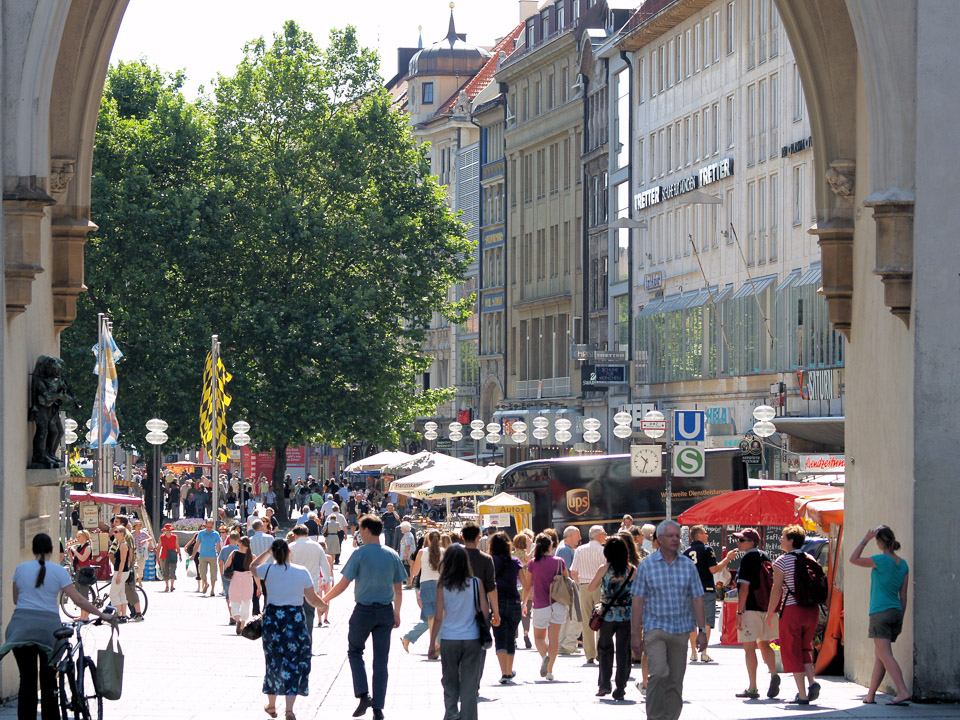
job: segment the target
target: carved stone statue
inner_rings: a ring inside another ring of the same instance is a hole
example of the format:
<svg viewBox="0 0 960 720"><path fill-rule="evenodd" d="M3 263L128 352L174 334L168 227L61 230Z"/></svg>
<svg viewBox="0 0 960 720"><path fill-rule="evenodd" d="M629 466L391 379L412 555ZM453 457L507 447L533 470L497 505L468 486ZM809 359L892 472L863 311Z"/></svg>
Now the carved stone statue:
<svg viewBox="0 0 960 720"><path fill-rule="evenodd" d="M31 386L31 402L28 419L36 424L36 431L34 436L32 458L28 467L44 469L57 468L62 465L62 461L57 455L64 433L64 429L60 416L61 407L66 400L70 400L79 408L76 398L62 377L63 367L62 359L45 355L38 358L34 371Z"/></svg>

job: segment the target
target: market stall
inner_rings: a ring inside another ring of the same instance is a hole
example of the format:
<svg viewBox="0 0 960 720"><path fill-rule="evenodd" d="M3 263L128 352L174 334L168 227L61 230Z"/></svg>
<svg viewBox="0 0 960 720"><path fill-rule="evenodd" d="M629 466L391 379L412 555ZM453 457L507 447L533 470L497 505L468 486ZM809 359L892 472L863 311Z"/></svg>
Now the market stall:
<svg viewBox="0 0 960 720"><path fill-rule="evenodd" d="M91 553L91 565L95 567L98 579L108 579L111 575L108 553L110 541L109 530L114 514L136 514L144 524L144 529L152 535L152 525L145 511L142 498L127 495L98 493L82 491L70 491L70 502L79 504L79 517L82 528L90 533ZM75 537L68 540L67 544L71 544Z"/></svg>
<svg viewBox="0 0 960 720"><path fill-rule="evenodd" d="M781 530L784 526L803 522L799 509L812 501L842 502L844 489L811 483L791 483L782 485L765 486L727 493L703 501L681 514L678 519L681 525L705 525L711 542L721 548L734 546L734 542L728 542L727 538L744 527L754 527L760 532L762 549L773 558L780 554L779 541ZM721 642L726 645L737 645L735 622L736 618L735 597L728 596L725 600L720 626L722 630Z"/></svg>
<svg viewBox="0 0 960 720"><path fill-rule="evenodd" d="M532 516L532 508L531 503L504 492L478 504L478 509L482 526L487 527L493 526L509 528L512 517L517 533L531 526Z"/></svg>

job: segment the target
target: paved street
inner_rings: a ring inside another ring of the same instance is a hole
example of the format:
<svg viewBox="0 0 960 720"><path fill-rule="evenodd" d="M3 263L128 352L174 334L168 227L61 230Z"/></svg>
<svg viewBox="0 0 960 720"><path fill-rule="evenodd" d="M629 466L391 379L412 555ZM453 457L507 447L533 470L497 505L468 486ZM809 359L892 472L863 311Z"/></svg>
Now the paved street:
<svg viewBox="0 0 960 720"><path fill-rule="evenodd" d="M127 659L122 700L105 704L105 717L110 720L265 718L261 688L263 665L261 644L237 636L228 624L224 598L201 597L182 571L176 592L164 594L160 583L148 583L150 603L146 622L121 626L121 642ZM689 665L686 677L684 718L883 718L960 718L960 705L915 705L905 708L862 705L863 687L834 678L822 678L821 704L802 709L783 702L796 692L791 679L785 677L780 701L741 702L732 696L745 685L742 650L712 646L709 651L716 663ZM631 682L625 704L595 699L597 669L584 665L582 657L559 657L555 671L556 681L550 684L538 677L539 658L534 650L518 651L516 686L499 686L499 668L492 652L488 653L481 693L480 717L505 720L553 717L614 720L645 717L642 698ZM309 697L298 699L295 710L299 718L349 718L355 705L346 653L347 624L352 605L352 591L334 602L329 629L314 629L314 655ZM397 631L391 649L389 690L385 713L388 718L443 718L443 703L439 663L426 660L426 635L405 655ZM415 623L418 613L414 591L404 591L402 632ZM87 648L91 655L107 641L104 628L93 628ZM16 717L15 706L0 707L0 720ZM878 695L881 704L893 698Z"/></svg>

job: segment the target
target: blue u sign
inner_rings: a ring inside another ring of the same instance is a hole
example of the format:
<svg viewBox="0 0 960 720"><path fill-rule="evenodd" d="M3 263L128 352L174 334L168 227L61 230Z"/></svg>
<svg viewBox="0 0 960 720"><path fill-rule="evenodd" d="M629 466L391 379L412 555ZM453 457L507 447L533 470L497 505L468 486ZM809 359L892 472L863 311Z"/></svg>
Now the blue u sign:
<svg viewBox="0 0 960 720"><path fill-rule="evenodd" d="M680 442L703 442L705 439L705 413L702 411L686 411L676 410L674 414L674 440Z"/></svg>

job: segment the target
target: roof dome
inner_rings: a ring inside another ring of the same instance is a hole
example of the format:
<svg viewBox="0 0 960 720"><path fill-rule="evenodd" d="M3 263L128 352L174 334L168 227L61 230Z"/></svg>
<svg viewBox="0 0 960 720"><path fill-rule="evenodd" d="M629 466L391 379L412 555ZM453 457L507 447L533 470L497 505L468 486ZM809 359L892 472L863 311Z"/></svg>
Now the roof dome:
<svg viewBox="0 0 960 720"><path fill-rule="evenodd" d="M409 77L436 75L456 75L471 76L478 72L491 56L486 50L468 44L457 35L455 27L451 2L451 11L447 36L441 41L421 50L409 62Z"/></svg>

